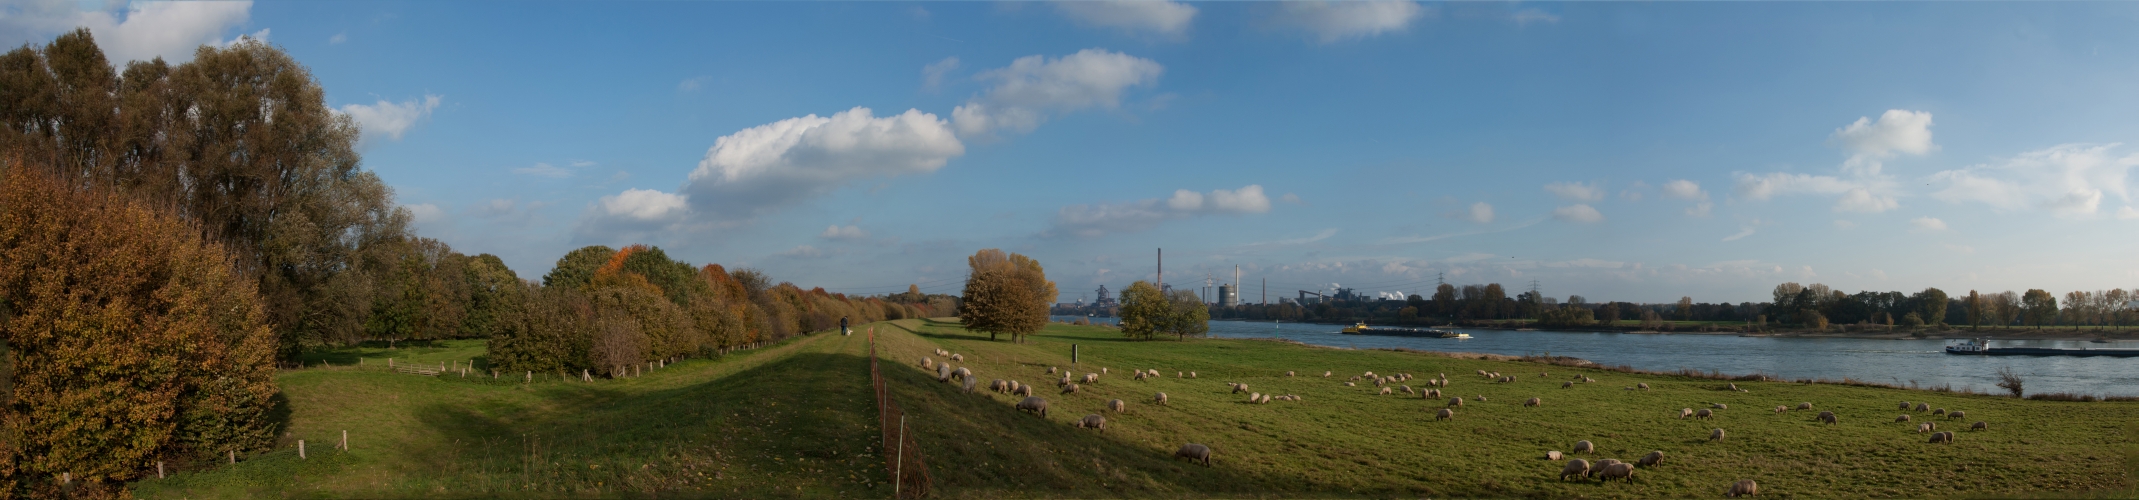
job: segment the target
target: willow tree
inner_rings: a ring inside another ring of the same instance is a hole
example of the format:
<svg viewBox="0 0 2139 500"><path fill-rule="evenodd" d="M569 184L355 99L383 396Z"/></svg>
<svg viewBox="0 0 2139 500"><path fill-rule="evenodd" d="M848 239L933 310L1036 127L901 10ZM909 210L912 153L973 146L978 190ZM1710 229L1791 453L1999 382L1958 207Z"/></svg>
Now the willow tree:
<svg viewBox="0 0 2139 500"><path fill-rule="evenodd" d="M1024 336L1037 331L1045 325L1048 319L1049 304L1058 294L1056 285L1046 279L1044 270L1038 262L1028 257L991 248L978 251L969 258L970 273L964 288L960 315L968 330L989 333L992 341L1000 334L1010 334L1015 342L1022 342Z"/></svg>

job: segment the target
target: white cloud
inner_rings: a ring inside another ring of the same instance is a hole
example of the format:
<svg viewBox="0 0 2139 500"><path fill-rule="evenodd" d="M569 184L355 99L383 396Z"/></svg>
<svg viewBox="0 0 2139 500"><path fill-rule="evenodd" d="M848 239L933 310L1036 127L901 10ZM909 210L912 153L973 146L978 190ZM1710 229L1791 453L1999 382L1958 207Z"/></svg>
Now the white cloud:
<svg viewBox="0 0 2139 500"><path fill-rule="evenodd" d="M1585 203L1601 201L1604 197L1604 191L1594 184L1559 182L1544 185L1545 190L1564 200Z"/></svg>
<svg viewBox="0 0 2139 500"><path fill-rule="evenodd" d="M1756 227L1746 226L1741 229L1741 231L1725 237L1719 241L1727 242L1737 240L1751 235L1756 232Z"/></svg>
<svg viewBox="0 0 2139 500"><path fill-rule="evenodd" d="M561 178L571 177L572 171L568 169L559 167L546 163L537 163L532 166L512 169L511 172L520 175L530 175L542 177Z"/></svg>
<svg viewBox="0 0 2139 500"><path fill-rule="evenodd" d="M825 239L840 240L858 240L867 238L867 232L855 225L840 226L835 224L830 226L819 236Z"/></svg>
<svg viewBox="0 0 2139 500"><path fill-rule="evenodd" d="M1294 245L1311 243L1327 239L1338 233L1340 229L1334 228L1329 228L1307 237L1252 243L1243 245L1251 247L1261 246Z"/></svg>
<svg viewBox="0 0 2139 500"><path fill-rule="evenodd" d="M1280 197L1280 201L1290 204L1304 204L1303 200L1295 194L1291 193L1287 193Z"/></svg>
<svg viewBox="0 0 2139 500"><path fill-rule="evenodd" d="M956 57L949 57L923 67L923 89L933 90L939 88L949 73L959 68L962 62Z"/></svg>
<svg viewBox="0 0 2139 500"><path fill-rule="evenodd" d="M1206 194L1183 189L1164 199L1148 199L1135 202L1089 205L1083 204L1070 206L1059 209L1052 226L1043 236L1099 237L1109 233L1137 232L1150 229L1165 221L1202 215L1241 214L1253 214L1269 212L1269 200L1260 185L1250 185L1236 190L1217 189Z"/></svg>
<svg viewBox="0 0 2139 500"><path fill-rule="evenodd" d="M1483 224L1491 223L1495 218L1495 212L1494 207L1485 202L1476 202L1471 205L1467 211L1466 218L1474 223Z"/></svg>
<svg viewBox="0 0 2139 500"><path fill-rule="evenodd" d="M61 0L32 0L0 9L0 32L24 32L26 38L44 38L79 27L88 27L108 60L122 69L127 61L161 58L173 64L189 61L198 47L205 45L223 47L237 41L222 39L223 33L249 22L250 1L155 1L131 2L123 12L103 10L79 11L76 5L123 5L118 2L85 3ZM265 38L267 30L254 33L254 38Z"/></svg>
<svg viewBox="0 0 2139 500"><path fill-rule="evenodd" d="M1357 1L1289 1L1284 3L1272 21L1280 26L1303 31L1325 44L1346 40L1361 39L1406 29L1414 21L1429 14L1429 10L1413 1L1361 0Z"/></svg>
<svg viewBox="0 0 2139 500"><path fill-rule="evenodd" d="M1083 25L1120 29L1132 32L1148 32L1171 36L1179 36L1185 33L1190 23L1198 11L1195 7L1179 2L1159 0L1070 0L1054 2L1055 7L1066 16Z"/></svg>
<svg viewBox="0 0 2139 500"><path fill-rule="evenodd" d="M854 180L933 172L964 152L964 147L946 123L935 115L912 110L894 116L876 117L869 108L858 107L826 117L808 115L750 128L718 138L689 177L683 193L689 196L692 208L727 219L739 219L827 193Z"/></svg>
<svg viewBox="0 0 2139 500"><path fill-rule="evenodd" d="M419 224L438 221L444 217L444 210L435 204L427 203L401 206L412 215L412 221Z"/></svg>
<svg viewBox="0 0 2139 500"><path fill-rule="evenodd" d="M1833 208L1837 211L1867 213L1878 213L1893 209L1898 207L1898 203L1893 197L1876 195L1864 188L1852 188L1839 198Z"/></svg>
<svg viewBox="0 0 2139 500"><path fill-rule="evenodd" d="M597 162L586 160L573 160L568 163L572 168L584 168L598 165Z"/></svg>
<svg viewBox="0 0 2139 500"><path fill-rule="evenodd" d="M2096 213L2105 194L2114 195L2128 204L2131 200L2128 180L2130 170L2139 164L2139 154L2116 158L2111 152L2121 145L2113 144L2067 144L2021 154L1997 164L1984 164L1940 172L1931 176L1932 183L1945 185L1931 197L1954 203L1981 203L2006 211L2033 207L2049 210L2059 215L2080 216Z"/></svg>
<svg viewBox="0 0 2139 500"><path fill-rule="evenodd" d="M1937 146L1933 142L1933 135L1929 128L1932 124L1932 115L1928 112L1895 109L1884 112L1876 122L1867 117L1862 117L1848 126L1838 129L1831 135L1830 140L1853 154L1877 157L1889 157L1898 152L1914 155L1923 155L1936 150Z"/></svg>
<svg viewBox="0 0 2139 500"><path fill-rule="evenodd" d="M1017 58L1009 66L980 73L974 78L997 83L989 91L953 109L952 118L962 135L982 135L997 130L1029 132L1045 121L1049 112L1066 112L1094 107L1117 108L1128 87L1153 85L1164 69L1154 61L1095 48L1054 59L1036 55Z"/></svg>
<svg viewBox="0 0 2139 500"><path fill-rule="evenodd" d="M1553 217L1565 221L1584 223L1594 223L1603 221L1604 217L1600 212L1585 203L1556 208L1552 213Z"/></svg>
<svg viewBox="0 0 2139 500"><path fill-rule="evenodd" d="M338 34L331 36L327 42L331 45L338 45L347 42L348 38L346 33L338 33Z"/></svg>
<svg viewBox="0 0 2139 500"><path fill-rule="evenodd" d="M1694 181L1680 179L1667 182L1662 187L1665 197L1696 202L1693 206L1686 209L1685 213L1690 216L1699 217L1705 217L1709 216L1713 207L1709 194Z"/></svg>
<svg viewBox="0 0 2139 500"><path fill-rule="evenodd" d="M1816 176L1805 174L1773 173L1758 175L1739 173L1737 190L1739 194L1753 200L1766 200L1778 195L1795 194L1841 195L1833 207L1834 211L1876 213L1898 207L1898 203L1892 196L1874 193L1873 189L1885 190L1892 184L1890 180L1876 179L1845 180L1830 176Z"/></svg>
<svg viewBox="0 0 2139 500"><path fill-rule="evenodd" d="M641 221L667 221L681 216L687 211L688 205L686 197L682 195L646 189L629 189L617 195L602 197L598 202L598 208L602 214L608 217Z"/></svg>
<svg viewBox="0 0 2139 500"><path fill-rule="evenodd" d="M705 83L711 80L711 76L697 76L680 81L677 86L678 92L692 92L701 89Z"/></svg>
<svg viewBox="0 0 2139 500"><path fill-rule="evenodd" d="M379 133L396 141L400 140L406 132L432 113L442 102L442 96L428 94L421 100L412 100L396 103L381 99L374 105L351 104L342 106L337 112L351 116L359 125L362 135L362 140L367 142L376 138Z"/></svg>
<svg viewBox="0 0 2139 500"><path fill-rule="evenodd" d="M1947 224L1940 219L1926 216L1924 217L1918 217L1910 220L1910 225L1917 230L1922 231L1942 231L1948 228Z"/></svg>
<svg viewBox="0 0 2139 500"><path fill-rule="evenodd" d="M2122 220L2139 220L2139 209L2135 209L2134 207L2127 205L2128 206L2121 207L2116 214L2116 218Z"/></svg>

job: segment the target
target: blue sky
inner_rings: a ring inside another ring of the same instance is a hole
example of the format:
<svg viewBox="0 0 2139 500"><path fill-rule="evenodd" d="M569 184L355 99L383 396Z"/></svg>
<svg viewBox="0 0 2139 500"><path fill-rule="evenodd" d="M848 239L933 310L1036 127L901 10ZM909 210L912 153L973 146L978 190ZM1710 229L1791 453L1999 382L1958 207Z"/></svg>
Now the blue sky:
<svg viewBox="0 0 2139 500"><path fill-rule="evenodd" d="M1166 248L1168 282L1181 285L1241 269L1252 301L1267 278L1272 298L1339 284L1377 293L1418 293L1444 274L1451 283L1539 284L1547 296L1652 302L1763 300L1777 282L1825 283L1840 290L2088 290L2139 287L2139 208L2129 174L2139 157L2139 6L2131 3L1822 3L1000 2L253 2L125 3L15 0L0 9L0 43L39 43L72 26L89 26L113 58L186 58L194 45L263 36L311 67L333 104L365 125L364 158L419 218L419 232L468 253L496 253L525 278L539 278L564 251L588 244L652 243L687 261L762 268L779 279L853 293L901 291L907 283L955 294L967 254L992 246L1037 257L1070 300L1153 276L1153 249Z"/></svg>

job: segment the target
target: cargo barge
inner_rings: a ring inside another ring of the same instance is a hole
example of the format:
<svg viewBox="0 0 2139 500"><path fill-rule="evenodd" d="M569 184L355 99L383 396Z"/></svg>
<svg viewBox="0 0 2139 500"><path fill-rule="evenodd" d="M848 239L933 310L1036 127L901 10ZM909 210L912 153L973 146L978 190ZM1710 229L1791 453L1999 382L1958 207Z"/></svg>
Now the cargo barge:
<svg viewBox="0 0 2139 500"><path fill-rule="evenodd" d="M2079 356L2083 357L2100 356L2123 357L2139 357L2139 349L2127 348L2056 348L2034 347L1992 347L1989 339L1971 339L1964 343L1945 346L1945 353L1960 355L2019 355L2042 356Z"/></svg>
<svg viewBox="0 0 2139 500"><path fill-rule="evenodd" d="M1422 337L1456 339L1468 339L1472 338L1469 334L1445 330L1426 328L1378 327L1371 327L1362 322L1342 330L1342 334Z"/></svg>

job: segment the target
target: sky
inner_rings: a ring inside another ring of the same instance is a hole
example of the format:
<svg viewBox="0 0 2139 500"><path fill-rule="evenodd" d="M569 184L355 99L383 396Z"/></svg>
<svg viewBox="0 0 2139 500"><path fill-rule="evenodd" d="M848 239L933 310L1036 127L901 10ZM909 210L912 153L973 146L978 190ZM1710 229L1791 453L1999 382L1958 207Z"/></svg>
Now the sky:
<svg viewBox="0 0 2139 500"><path fill-rule="evenodd" d="M1823 283L1840 290L2092 290L2139 287L2139 206L2130 175L2139 153L2139 3L2097 2L922 2L136 2L0 0L0 43L38 45L75 26L88 26L112 60L189 59L194 48L252 36L283 48L310 68L331 105L361 123L364 165L389 183L420 233L468 254L497 254L523 278L540 279L566 251L588 245L656 244L678 260L762 269L776 279L842 293L959 292L968 254L993 247L1037 258L1070 302L1154 278L1163 248L1167 283L1189 289L1241 275L1247 302L1346 287L1365 294L1429 294L1435 283L1489 284L1593 301L1764 301L1778 282Z"/></svg>

